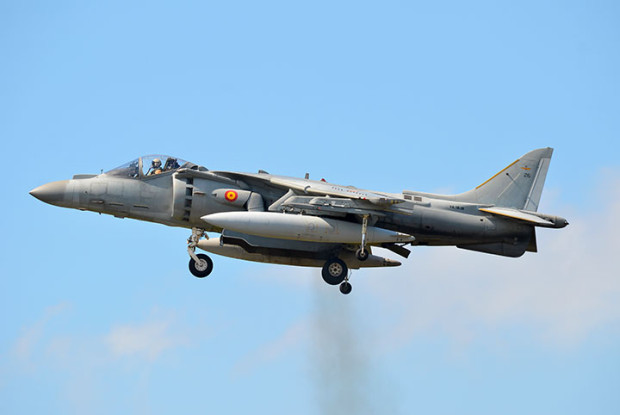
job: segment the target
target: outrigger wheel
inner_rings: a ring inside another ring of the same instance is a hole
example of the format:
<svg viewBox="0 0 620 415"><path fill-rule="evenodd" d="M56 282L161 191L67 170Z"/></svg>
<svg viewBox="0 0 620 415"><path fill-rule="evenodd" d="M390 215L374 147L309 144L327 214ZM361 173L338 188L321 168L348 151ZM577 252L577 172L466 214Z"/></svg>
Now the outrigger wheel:
<svg viewBox="0 0 620 415"><path fill-rule="evenodd" d="M348 271L348 267L343 261L338 258L333 258L326 261L326 262L322 269L322 276L324 280L327 284L334 285L339 285L344 281Z"/></svg>
<svg viewBox="0 0 620 415"><path fill-rule="evenodd" d="M356 256L358 260L363 261L367 260L369 256L369 253L367 249L362 250L361 248L356 251Z"/></svg>
<svg viewBox="0 0 620 415"><path fill-rule="evenodd" d="M341 285L340 283L340 290L342 294L349 294L352 290L352 286L348 281L344 281Z"/></svg>
<svg viewBox="0 0 620 415"><path fill-rule="evenodd" d="M197 262L191 257L189 263L189 270L194 276L199 278L203 278L207 276L212 272L213 268L213 263L209 256L204 254L200 253L195 256L200 260Z"/></svg>

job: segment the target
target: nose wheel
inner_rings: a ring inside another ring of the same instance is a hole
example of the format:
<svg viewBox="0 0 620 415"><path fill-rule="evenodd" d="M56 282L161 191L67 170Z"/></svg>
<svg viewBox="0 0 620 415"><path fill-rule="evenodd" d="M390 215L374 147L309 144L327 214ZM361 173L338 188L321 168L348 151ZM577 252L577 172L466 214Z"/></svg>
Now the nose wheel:
<svg viewBox="0 0 620 415"><path fill-rule="evenodd" d="M189 265L189 270L194 276L199 278L203 278L207 276L212 272L213 268L213 263L209 256L201 253L196 254L198 261L194 260L194 258L190 258Z"/></svg>
<svg viewBox="0 0 620 415"><path fill-rule="evenodd" d="M203 236L208 239L208 237L203 229L196 228L192 228L192 234L188 240L188 253L190 257L189 266L190 273L199 278L203 278L209 275L213 269L213 261L206 255L201 253L196 255L195 251L198 243Z"/></svg>

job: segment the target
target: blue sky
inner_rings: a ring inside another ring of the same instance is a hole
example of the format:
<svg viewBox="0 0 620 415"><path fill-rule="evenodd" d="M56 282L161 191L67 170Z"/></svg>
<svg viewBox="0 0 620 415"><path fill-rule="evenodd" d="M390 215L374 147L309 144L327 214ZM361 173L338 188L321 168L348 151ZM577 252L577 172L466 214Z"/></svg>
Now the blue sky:
<svg viewBox="0 0 620 415"><path fill-rule="evenodd" d="M620 8L612 1L436 2L119 2L1 2L0 7L0 147L5 158L5 191L2 206L0 377L0 413L168 413L173 412L334 414L338 413L537 414L617 413L620 405L617 387L620 381L620 289L616 256L620 179L620 80ZM216 256L214 273L206 280L194 279L187 270L186 230L47 206L28 195L29 190L46 182L113 168L142 154L167 153L219 170L257 171L326 179L340 184L396 192L405 189L457 193L476 186L527 151L548 145L555 148L540 210L569 218L568 229L538 231L539 252L515 260L445 248L418 248L400 269L354 271L354 292L347 298L321 281L318 270L249 263Z"/></svg>

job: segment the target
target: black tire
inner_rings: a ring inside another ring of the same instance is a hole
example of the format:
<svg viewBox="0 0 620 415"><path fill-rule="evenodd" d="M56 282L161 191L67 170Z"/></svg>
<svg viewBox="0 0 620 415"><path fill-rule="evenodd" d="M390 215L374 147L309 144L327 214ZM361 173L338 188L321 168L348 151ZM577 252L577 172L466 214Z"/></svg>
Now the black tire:
<svg viewBox="0 0 620 415"><path fill-rule="evenodd" d="M347 265L343 261L338 258L332 258L326 262L322 269L322 276L324 280L327 284L334 285L338 285L342 283L347 275L348 269Z"/></svg>
<svg viewBox="0 0 620 415"><path fill-rule="evenodd" d="M369 256L369 252L367 248L363 251L360 249L359 248L356 252L356 256L358 260L362 261L366 261L367 260Z"/></svg>
<svg viewBox="0 0 620 415"><path fill-rule="evenodd" d="M212 272L213 268L213 263L209 256L204 254L200 253L196 255L201 261L200 265L196 263L193 258L190 258L189 265L189 270L194 276L199 278L203 278L207 276Z"/></svg>
<svg viewBox="0 0 620 415"><path fill-rule="evenodd" d="M352 290L352 286L349 282L345 281L340 286L340 292L343 294L348 295Z"/></svg>

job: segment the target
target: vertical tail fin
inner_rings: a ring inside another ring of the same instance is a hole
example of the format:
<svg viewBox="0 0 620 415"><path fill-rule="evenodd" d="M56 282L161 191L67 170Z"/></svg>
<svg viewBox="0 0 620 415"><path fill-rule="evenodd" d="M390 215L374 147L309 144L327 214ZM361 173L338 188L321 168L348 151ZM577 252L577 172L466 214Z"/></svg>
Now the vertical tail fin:
<svg viewBox="0 0 620 415"><path fill-rule="evenodd" d="M542 191L553 151L553 148L544 148L529 152L474 189L457 196L458 200L484 204L490 204L503 207L533 211L537 211Z"/></svg>

